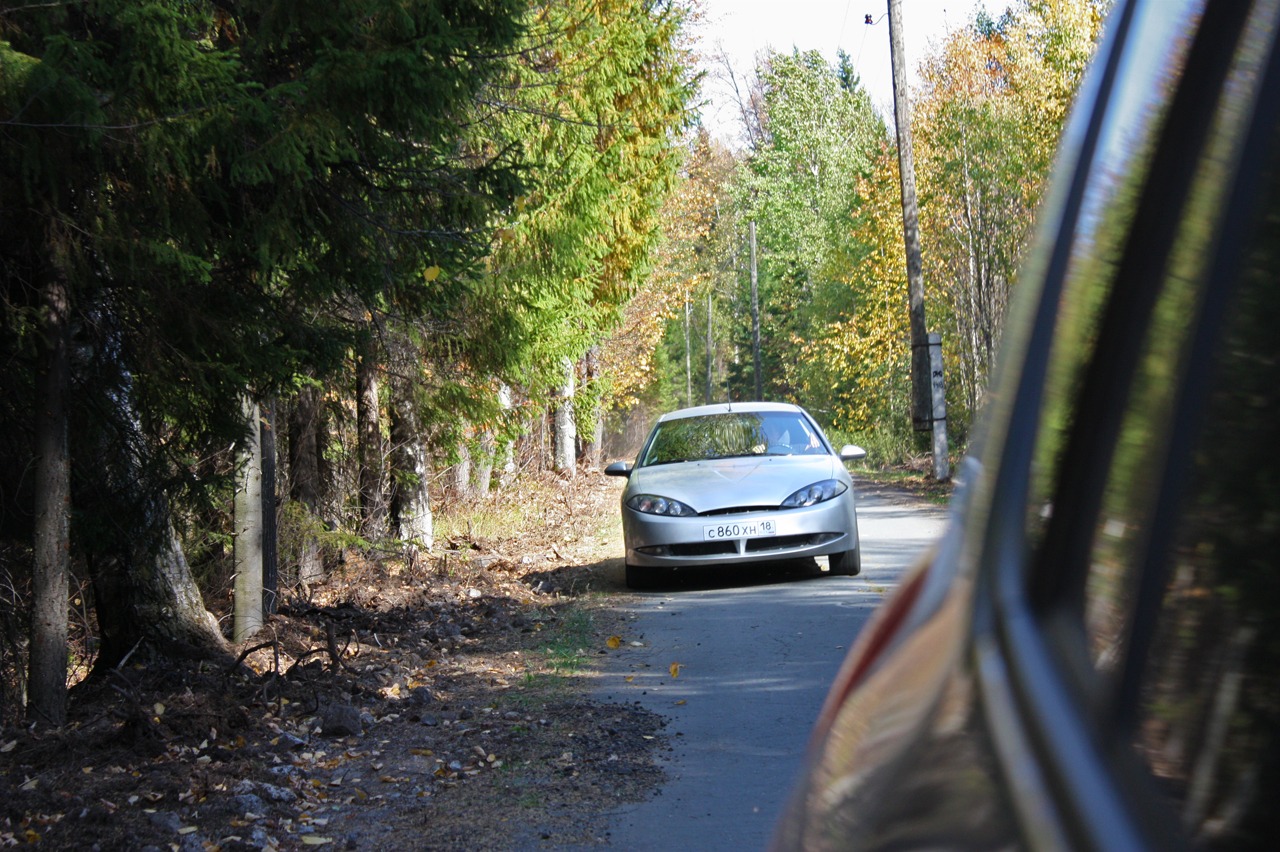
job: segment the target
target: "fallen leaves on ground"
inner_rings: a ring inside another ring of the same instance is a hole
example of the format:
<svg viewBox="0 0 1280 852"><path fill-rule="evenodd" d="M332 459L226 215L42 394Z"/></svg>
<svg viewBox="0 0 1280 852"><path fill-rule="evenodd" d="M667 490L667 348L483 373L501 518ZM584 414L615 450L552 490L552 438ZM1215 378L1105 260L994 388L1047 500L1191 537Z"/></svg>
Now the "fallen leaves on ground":
<svg viewBox="0 0 1280 852"><path fill-rule="evenodd" d="M253 641L274 643L249 655L239 672L199 662L132 665L82 685L72 694L69 725L58 731L0 730L0 782L8 792L0 814L0 846L38 842L47 847L297 849L305 847L477 849L510 849L518 831L531 832L526 846L577 846L604 843L596 827L605 809L644 797L662 777L652 758L662 743L660 718L636 706L595 704L550 671L542 648L583 591L622 585L618 555L601 556L598 529L615 518L617 494L613 482L584 478L559 485L545 512L547 526L504 541L442 541L442 554L414 566L363 561L350 554L339 581L287 602ZM593 643L623 646L604 609Z"/></svg>

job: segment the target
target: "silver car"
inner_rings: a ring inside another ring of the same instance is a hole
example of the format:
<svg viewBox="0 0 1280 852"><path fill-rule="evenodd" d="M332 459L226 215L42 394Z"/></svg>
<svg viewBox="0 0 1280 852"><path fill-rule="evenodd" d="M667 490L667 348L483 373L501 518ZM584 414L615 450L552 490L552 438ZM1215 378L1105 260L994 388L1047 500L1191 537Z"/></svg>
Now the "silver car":
<svg viewBox="0 0 1280 852"><path fill-rule="evenodd" d="M728 403L684 409L665 414L652 429L635 463L615 461L604 473L629 478L621 499L627 585L640 588L674 568L729 565L827 556L831 575L856 575L861 568L855 495L844 461L865 458L865 450L848 444L837 453L809 414L797 406L779 403Z"/></svg>

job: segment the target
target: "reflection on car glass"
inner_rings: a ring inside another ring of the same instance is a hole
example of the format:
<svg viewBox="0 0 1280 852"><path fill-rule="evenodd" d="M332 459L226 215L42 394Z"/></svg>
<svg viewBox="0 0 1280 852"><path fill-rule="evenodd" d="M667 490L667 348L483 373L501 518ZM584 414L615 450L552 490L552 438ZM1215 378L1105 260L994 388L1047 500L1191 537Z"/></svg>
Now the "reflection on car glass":
<svg viewBox="0 0 1280 852"><path fill-rule="evenodd" d="M727 413L676 419L660 424L655 433L642 462L643 466L725 458L752 454L754 448L761 440L763 415L756 413Z"/></svg>
<svg viewBox="0 0 1280 852"><path fill-rule="evenodd" d="M1181 810L1184 824L1196 839L1211 848L1259 848L1273 844L1277 822L1274 803L1280 779L1280 594L1275 555L1280 544L1280 455L1274 452L1280 420L1280 359L1275 332L1280 314L1280 181L1273 173L1268 207L1218 349L1214 381L1199 445L1193 454L1194 473L1174 544L1160 623L1148 661L1136 746Z"/></svg>

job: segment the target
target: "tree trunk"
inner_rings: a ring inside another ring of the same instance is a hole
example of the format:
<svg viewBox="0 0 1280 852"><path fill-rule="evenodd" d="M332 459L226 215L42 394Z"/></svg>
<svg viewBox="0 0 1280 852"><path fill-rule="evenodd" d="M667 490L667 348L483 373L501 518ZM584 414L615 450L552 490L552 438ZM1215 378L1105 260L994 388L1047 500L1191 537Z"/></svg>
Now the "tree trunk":
<svg viewBox="0 0 1280 852"><path fill-rule="evenodd" d="M390 427L392 443L391 464L393 472L391 489L390 514L393 533L398 538L410 543L411 547L430 551L433 545L433 518L429 501L427 450L423 440L412 395L412 389L407 378L392 380L393 396Z"/></svg>
<svg viewBox="0 0 1280 852"><path fill-rule="evenodd" d="M101 634L101 646L95 672L112 668L142 646L163 657L224 659L228 649L214 617L207 610L172 525L168 500L141 475L137 458L128 449L116 448L116 456L101 455L112 463L107 490L92 510L103 524L88 563L95 594L95 610Z"/></svg>
<svg viewBox="0 0 1280 852"><path fill-rule="evenodd" d="M277 448L274 425L278 403L272 399L261 404L260 433L262 484L261 493L262 541L262 606L265 616L276 612L279 592L278 575L277 476Z"/></svg>
<svg viewBox="0 0 1280 852"><path fill-rule="evenodd" d="M376 343L370 339L357 361L357 424L360 464L359 477L361 533L369 540L377 540L387 533L388 508L384 467L386 455L382 437L380 411L377 350Z"/></svg>
<svg viewBox="0 0 1280 852"><path fill-rule="evenodd" d="M157 452L144 433L133 403L132 379L113 356L119 352L119 340L112 335L110 318L104 315L90 330L99 334L83 352L91 359L83 365L83 379L77 390L94 398L75 407L92 415L72 423L72 456L74 468L72 502L76 507L76 537L81 544L94 590L94 606L102 642L93 672L103 673L141 649L160 657L228 660L227 645L212 614L208 612L177 537L164 487L168 467L157 463Z"/></svg>
<svg viewBox="0 0 1280 852"><path fill-rule="evenodd" d="M124 531L113 552L96 556L90 562L102 643L95 671L111 669L140 647L169 658L225 659L228 650L213 615L207 611L169 519L168 501L155 495L147 501L152 523L160 527L143 536L127 540Z"/></svg>
<svg viewBox="0 0 1280 852"><path fill-rule="evenodd" d="M313 386L305 386L298 392L289 421L289 492L291 499L305 506L313 519L320 519L323 479L321 473L322 443L321 438L320 390ZM304 532L300 544L298 581L307 586L324 580L325 570L319 543L313 535Z"/></svg>
<svg viewBox="0 0 1280 852"><path fill-rule="evenodd" d="M475 467L475 490L479 497L486 497L491 493L493 471L495 464L496 443L492 429L486 428L481 434L479 443L480 457Z"/></svg>
<svg viewBox="0 0 1280 852"><path fill-rule="evenodd" d="M458 461L452 468L455 494L460 498L468 498L472 496L472 460L469 443L471 430L470 426L465 426L463 436L458 445Z"/></svg>
<svg viewBox="0 0 1280 852"><path fill-rule="evenodd" d="M555 410L554 427L553 465L555 471L572 476L576 469L576 426L574 416L575 372L572 359L565 357L563 361L564 383L560 391L558 403Z"/></svg>
<svg viewBox="0 0 1280 852"><path fill-rule="evenodd" d="M235 572L232 640L242 643L263 627L263 486L260 429L261 412L257 404L246 398L243 411L247 422L246 438L236 452L237 482L234 504L234 554Z"/></svg>
<svg viewBox="0 0 1280 852"><path fill-rule="evenodd" d="M585 427L581 457L589 468L598 468L602 466L604 420L602 408L602 400L598 392L594 392L589 395L593 402L587 416ZM586 385L594 385L598 382L600 370L599 359L599 346L595 345L589 348L583 360L583 371Z"/></svg>
<svg viewBox="0 0 1280 852"><path fill-rule="evenodd" d="M507 440L501 451L501 473L499 477L499 486L504 487L514 480L516 472L515 453L515 441ZM511 387L504 383L499 386L498 396L499 406L503 412L509 412L513 406Z"/></svg>
<svg viewBox="0 0 1280 852"><path fill-rule="evenodd" d="M686 407L692 407L692 372L691 333L691 302L687 291L684 300L684 321L683 325L684 341L684 354L686 386Z"/></svg>
<svg viewBox="0 0 1280 852"><path fill-rule="evenodd" d="M756 225L753 219L749 224L750 246L750 278L751 286L750 297L751 301L750 306L752 325L752 342L754 385L754 400L763 401L763 385L758 275Z"/></svg>
<svg viewBox="0 0 1280 852"><path fill-rule="evenodd" d="M66 671L67 667L70 488L67 405L69 390L69 319L70 301L65 278L55 272L46 283L43 294L44 312L37 376L35 511L33 585L27 718L59 727L66 722Z"/></svg>
<svg viewBox="0 0 1280 852"><path fill-rule="evenodd" d="M706 328L705 333L705 385L704 404L712 404L713 388L713 312L713 298L711 289L708 289L707 296Z"/></svg>

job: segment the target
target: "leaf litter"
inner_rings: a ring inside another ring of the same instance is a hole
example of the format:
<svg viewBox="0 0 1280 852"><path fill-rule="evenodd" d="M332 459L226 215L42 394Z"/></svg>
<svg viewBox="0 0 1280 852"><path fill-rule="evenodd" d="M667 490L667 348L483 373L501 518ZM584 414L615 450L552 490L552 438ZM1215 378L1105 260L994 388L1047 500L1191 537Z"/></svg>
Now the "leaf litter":
<svg viewBox="0 0 1280 852"><path fill-rule="evenodd" d="M616 486L587 473L571 481L549 480L533 492L551 495L536 528L514 532L506 539L438 542L436 554L414 565L347 558L335 581L287 602L237 654L248 651L237 669L197 661L128 666L82 684L71 693L68 725L56 731L16 728L0 731L0 784L6 795L0 817L0 847L31 843L53 848L212 850L338 848L497 850L607 845L606 812L651 795L663 778L657 755L667 747L662 718L634 704L603 704L587 698L586 678L566 677L548 661L547 643L571 621L580 634L570 640L611 654L624 646L622 619L590 591L623 591L619 532L600 533L616 520ZM584 671L594 653L577 648Z"/></svg>

